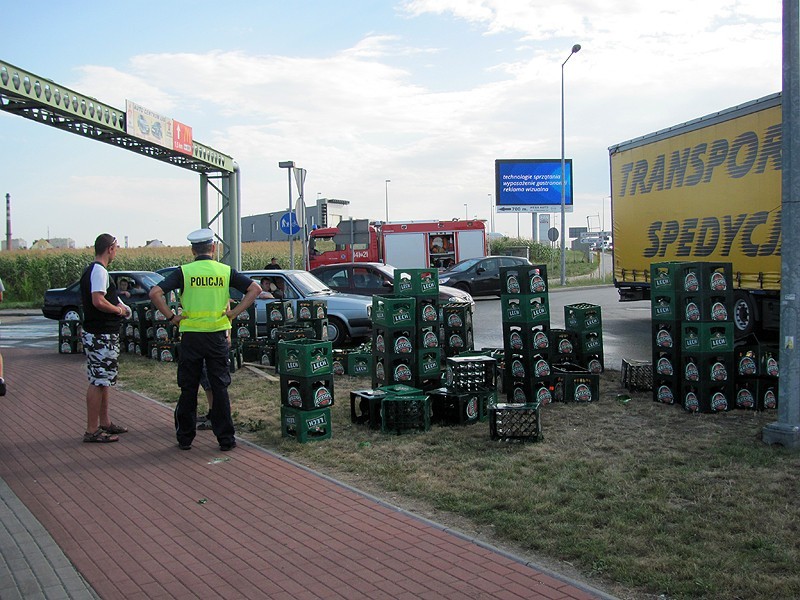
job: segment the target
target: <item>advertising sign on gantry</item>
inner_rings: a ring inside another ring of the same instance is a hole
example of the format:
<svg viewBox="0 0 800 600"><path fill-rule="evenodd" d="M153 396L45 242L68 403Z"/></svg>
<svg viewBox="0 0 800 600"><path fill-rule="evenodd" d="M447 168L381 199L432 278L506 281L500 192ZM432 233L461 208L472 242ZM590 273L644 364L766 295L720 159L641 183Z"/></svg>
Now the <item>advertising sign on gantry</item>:
<svg viewBox="0 0 800 600"><path fill-rule="evenodd" d="M496 212L538 212L551 213L560 211L562 196L562 164L560 159L499 159L495 161L496 193ZM566 212L573 212L572 159L564 159L564 178L566 183L564 203Z"/></svg>

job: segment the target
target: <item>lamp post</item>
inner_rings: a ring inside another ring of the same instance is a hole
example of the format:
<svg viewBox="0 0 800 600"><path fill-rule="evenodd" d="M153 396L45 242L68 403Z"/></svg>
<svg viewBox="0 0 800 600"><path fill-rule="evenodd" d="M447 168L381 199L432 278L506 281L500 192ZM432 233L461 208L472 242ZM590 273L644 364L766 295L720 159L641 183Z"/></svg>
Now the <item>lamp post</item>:
<svg viewBox="0 0 800 600"><path fill-rule="evenodd" d="M488 195L490 206L490 211L489 215L490 217L489 221L490 227L490 232L494 232L494 214L493 197L491 193L490 193L486 195Z"/></svg>
<svg viewBox="0 0 800 600"><path fill-rule="evenodd" d="M386 222L390 221L389 220L389 211L388 190L388 184L392 181L386 178L385 183L385 200L386 218Z"/></svg>
<svg viewBox="0 0 800 600"><path fill-rule="evenodd" d="M288 183L288 201L289 223L290 230L291 232L292 199L292 172L295 165L294 161L282 161L278 163L280 168L284 168L287 169ZM294 268L294 258L293 251L292 238L291 233L286 235L290 243L290 268Z"/></svg>
<svg viewBox="0 0 800 600"><path fill-rule="evenodd" d="M581 48L580 44L576 44L572 47L571 52L562 64L561 69L561 200L560 213L561 263L560 283L563 287L566 283L565 228L565 201L566 187L565 164L565 140L564 97L564 67L573 54L577 53Z"/></svg>

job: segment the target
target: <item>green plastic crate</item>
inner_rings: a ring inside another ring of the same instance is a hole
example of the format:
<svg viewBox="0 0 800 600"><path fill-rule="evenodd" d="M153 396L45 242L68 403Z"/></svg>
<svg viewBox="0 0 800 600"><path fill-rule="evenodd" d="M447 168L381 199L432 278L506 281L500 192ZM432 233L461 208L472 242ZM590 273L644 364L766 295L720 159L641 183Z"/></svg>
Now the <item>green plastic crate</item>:
<svg viewBox="0 0 800 600"><path fill-rule="evenodd" d="M393 328L397 327L414 326L416 302L414 297L395 295L373 296L372 313L372 317L373 325L380 325Z"/></svg>
<svg viewBox="0 0 800 600"><path fill-rule="evenodd" d="M281 341L277 342L278 356L277 366L279 374L283 375L306 376L310 377L332 374L332 343L328 342L306 339L301 339L290 341Z"/></svg>
<svg viewBox="0 0 800 600"><path fill-rule="evenodd" d="M332 435L330 408L325 408L313 410L302 410L281 406L281 431L282 437L292 438L301 443L330 439Z"/></svg>
<svg viewBox="0 0 800 600"><path fill-rule="evenodd" d="M399 434L408 431L428 431L430 427L431 412L429 395L404 395L402 396L387 396L381 400L381 432L386 433L395 433Z"/></svg>
<svg viewBox="0 0 800 600"><path fill-rule="evenodd" d="M438 296L439 290L438 269L398 269L394 270L394 294L402 296Z"/></svg>

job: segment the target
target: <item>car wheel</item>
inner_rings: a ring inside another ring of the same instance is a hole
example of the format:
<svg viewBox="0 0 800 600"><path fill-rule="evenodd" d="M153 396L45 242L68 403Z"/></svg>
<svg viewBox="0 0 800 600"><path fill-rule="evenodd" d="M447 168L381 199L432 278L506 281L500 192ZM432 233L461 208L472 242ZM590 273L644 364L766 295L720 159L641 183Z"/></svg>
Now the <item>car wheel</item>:
<svg viewBox="0 0 800 600"><path fill-rule="evenodd" d="M740 338L747 336L754 331L756 318L755 305L751 295L737 290L734 294L734 301L733 318L735 329L735 337Z"/></svg>
<svg viewBox="0 0 800 600"><path fill-rule="evenodd" d="M471 293L470 288L470 286L466 283L462 282L458 282L453 285L453 287L467 293Z"/></svg>
<svg viewBox="0 0 800 600"><path fill-rule="evenodd" d="M61 320L77 321L81 320L80 319L80 313L78 307L65 307L62 313Z"/></svg>
<svg viewBox="0 0 800 600"><path fill-rule="evenodd" d="M331 341L332 346L339 347L343 344L347 337L347 330L343 322L339 318L328 316L328 341Z"/></svg>

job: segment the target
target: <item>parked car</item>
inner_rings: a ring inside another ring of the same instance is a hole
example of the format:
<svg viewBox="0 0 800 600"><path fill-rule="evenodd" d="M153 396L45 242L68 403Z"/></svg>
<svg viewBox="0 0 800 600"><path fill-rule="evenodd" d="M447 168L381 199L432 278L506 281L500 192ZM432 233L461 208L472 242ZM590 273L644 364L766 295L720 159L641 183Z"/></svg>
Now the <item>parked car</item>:
<svg viewBox="0 0 800 600"><path fill-rule="evenodd" d="M460 289L474 296L500 295L500 267L520 265L531 265L530 261L524 257L504 256L491 256L487 257L467 259L440 273L439 278L440 283Z"/></svg>
<svg viewBox="0 0 800 600"><path fill-rule="evenodd" d="M365 296L393 294L395 267L374 262L357 262L353 263L344 263L320 266L310 271L329 287L335 291ZM439 286L439 297L441 304L452 300L468 302L474 306L474 301L468 292L448 286Z"/></svg>
<svg viewBox="0 0 800 600"><path fill-rule="evenodd" d="M363 296L340 293L331 289L311 273L301 270L258 270L241 272L259 283L263 277L271 278L283 292L284 300L292 300L296 308L297 299L326 300L328 310L328 337L334 346L340 346L348 339L368 338L372 332L371 312L372 300ZM267 322L267 305L275 300L267 299L256 299L256 319L258 327L258 335L265 335ZM242 298L238 292L232 289L232 298L237 299Z"/></svg>
<svg viewBox="0 0 800 600"><path fill-rule="evenodd" d="M69 318L77 319L82 308L80 293L80 281L75 282L64 288L54 288L46 290L41 313L47 318L58 320ZM151 288L164 279L160 274L149 271L110 271L109 274L119 289L121 280L129 281L130 297L122 297L123 302L129 306L140 302L149 301L148 295Z"/></svg>
<svg viewBox="0 0 800 600"><path fill-rule="evenodd" d="M159 274L164 278L165 278L174 271L181 267L177 266L168 266L170 267L166 267L159 269L158 268L155 272Z"/></svg>

